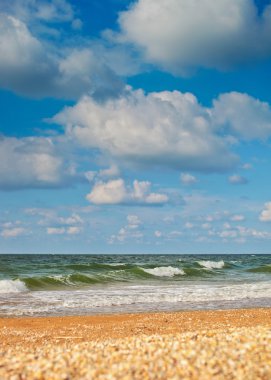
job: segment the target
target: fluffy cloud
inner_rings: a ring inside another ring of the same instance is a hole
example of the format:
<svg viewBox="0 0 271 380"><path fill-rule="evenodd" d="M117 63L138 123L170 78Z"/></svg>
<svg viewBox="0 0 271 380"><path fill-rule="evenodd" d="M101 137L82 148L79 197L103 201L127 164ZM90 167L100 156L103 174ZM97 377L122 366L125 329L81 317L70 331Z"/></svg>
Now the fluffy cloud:
<svg viewBox="0 0 271 380"><path fill-rule="evenodd" d="M65 47L60 50L50 42L43 41L31 33L26 23L22 21L14 16L4 13L0 13L0 86L24 95L35 97L42 97L51 96L72 99L76 99L86 92L99 99L103 99L109 96L115 96L122 90L123 86L121 81L106 64L102 59L97 58L94 52L88 47Z"/></svg>
<svg viewBox="0 0 271 380"><path fill-rule="evenodd" d="M208 228L203 226L203 230L206 229L206 236L198 235L198 241L207 241L211 238L213 242L213 239L218 238L225 242L233 241L237 243L245 243L248 239L259 240L271 240L271 234L269 231L259 230L255 228L251 228L239 225L235 226L232 226L228 223L224 223L221 229L221 226Z"/></svg>
<svg viewBox="0 0 271 380"><path fill-rule="evenodd" d="M65 0L52 0L49 2L46 0L1 0L0 11L9 13L27 22L35 20L39 20L51 23L56 23L74 21L74 11L70 3Z"/></svg>
<svg viewBox="0 0 271 380"><path fill-rule="evenodd" d="M180 178L182 183L186 185L192 185L197 183L198 181L196 177L188 173L182 173Z"/></svg>
<svg viewBox="0 0 271 380"><path fill-rule="evenodd" d="M96 183L89 194L86 196L87 200L94 204L100 205L105 204L128 204L133 203L140 204L159 205L167 203L169 199L167 195L158 193L154 193L150 191L151 183L147 181L134 181L132 187L126 186L126 185L123 179L120 178L115 180L111 180L107 182L103 182L101 181Z"/></svg>
<svg viewBox="0 0 271 380"><path fill-rule="evenodd" d="M91 192L86 197L89 202L96 204L120 204L126 200L126 191L125 184L123 179L115 179L117 180L112 180L106 183L103 182L99 182L95 184Z"/></svg>
<svg viewBox="0 0 271 380"><path fill-rule="evenodd" d="M66 162L59 152L57 147L50 138L34 137L24 138L20 139L8 137L2 137L0 140L0 189L5 190L13 190L21 188L49 188L65 186L75 181L80 180L80 176L76 175L72 162Z"/></svg>
<svg viewBox="0 0 271 380"><path fill-rule="evenodd" d="M71 226L66 228L64 227L48 227L47 230L46 229L48 235L63 235L65 234L70 235L75 235L80 233L82 229L79 227L75 226Z"/></svg>
<svg viewBox="0 0 271 380"><path fill-rule="evenodd" d="M70 215L62 216L58 215L54 209L31 208L24 210L25 214L35 217L41 218L35 224L41 226L46 226L47 234L52 235L62 235L66 234L71 235L79 234L83 228L84 220L77 213L73 213Z"/></svg>
<svg viewBox="0 0 271 380"><path fill-rule="evenodd" d="M271 136L271 108L269 104L265 102L263 102L248 95L235 92L222 94L214 102L214 106L212 110L212 116L216 125L224 127L227 132L232 133L246 140L259 139L264 140ZM247 164L244 168L250 168Z"/></svg>
<svg viewBox="0 0 271 380"><path fill-rule="evenodd" d="M67 225L71 225L82 224L83 222L82 218L77 214L72 214L72 215L65 218L66 217L60 217L58 218L58 222L61 224Z"/></svg>
<svg viewBox="0 0 271 380"><path fill-rule="evenodd" d="M89 182L93 182L95 180L109 178L119 177L120 175L120 171L117 165L116 164L112 164L111 166L105 169L101 169L98 171L91 171L85 172L85 176L86 178Z"/></svg>
<svg viewBox="0 0 271 380"><path fill-rule="evenodd" d="M264 209L261 213L259 219L263 222L267 222L271 221L271 202L269 202L265 204L265 208Z"/></svg>
<svg viewBox="0 0 271 380"><path fill-rule="evenodd" d="M66 233L69 235L75 235L80 233L82 229L80 227L76 226L71 226L67 228L66 229Z"/></svg>
<svg viewBox="0 0 271 380"><path fill-rule="evenodd" d="M63 227L48 227L47 230L47 234L50 235L60 235L65 234L65 228Z"/></svg>
<svg viewBox="0 0 271 380"><path fill-rule="evenodd" d="M140 227L142 223L140 219L139 219L137 215L128 215L127 218L127 223L124 227L120 228L119 232L116 234L111 235L111 236L108 242L111 244L117 242L121 243L128 239L134 239L139 240L144 237Z"/></svg>
<svg viewBox="0 0 271 380"><path fill-rule="evenodd" d="M247 238L266 239L270 239L271 237L271 233L267 231L264 231L258 230L254 228L249 228L242 226L237 226L235 229L224 231L219 232L218 235L219 236L223 238Z"/></svg>
<svg viewBox="0 0 271 380"><path fill-rule="evenodd" d="M26 230L24 228L20 227L13 227L9 228L3 228L0 234L3 238L14 238L21 235L25 234Z"/></svg>
<svg viewBox="0 0 271 380"><path fill-rule="evenodd" d="M260 14L253 0L221 0L217 1L209 0L198 1L194 0L138 0L132 4L128 10L121 13L119 17L121 32L118 37L120 41L134 44L142 50L146 60L178 74L182 74L192 67L202 67L224 69L234 64L262 58L271 55L271 5L266 6L262 14Z"/></svg>
<svg viewBox="0 0 271 380"><path fill-rule="evenodd" d="M98 174L99 176L100 177L105 178L109 178L119 176L120 172L118 166L114 164L109 167L110 168L105 169L101 169Z"/></svg>
<svg viewBox="0 0 271 380"><path fill-rule="evenodd" d="M137 215L128 215L127 218L128 224L131 229L134 229L138 227L141 223L141 221Z"/></svg>
<svg viewBox="0 0 271 380"><path fill-rule="evenodd" d="M245 177L238 175L233 175L228 178L229 183L233 184L234 185L243 185L248 183L248 181Z"/></svg>
<svg viewBox="0 0 271 380"><path fill-rule="evenodd" d="M236 164L237 158L229 150L228 142L216 133L210 111L199 104L195 96L189 93L184 94L177 91L145 94L140 90L134 91L128 89L125 95L116 99L101 104L95 101L91 97L85 96L73 107L68 107L54 117L52 121L66 126L66 132L72 139L76 139L83 147L98 148L104 152L128 162L143 164L153 166L166 166L177 169L205 171L206 172L228 170Z"/></svg>
<svg viewBox="0 0 271 380"><path fill-rule="evenodd" d="M230 219L232 220L230 221L236 222L240 222L245 220L245 219L244 215L236 214L237 215L233 215Z"/></svg>

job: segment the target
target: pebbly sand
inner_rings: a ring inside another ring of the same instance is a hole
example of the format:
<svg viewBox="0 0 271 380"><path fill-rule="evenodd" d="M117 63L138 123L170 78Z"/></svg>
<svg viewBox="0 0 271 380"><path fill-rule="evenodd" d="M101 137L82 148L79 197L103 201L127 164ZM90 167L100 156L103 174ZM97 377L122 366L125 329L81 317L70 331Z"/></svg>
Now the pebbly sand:
<svg viewBox="0 0 271 380"><path fill-rule="evenodd" d="M52 380L69 379L140 379L242 379L246 380L271 379L271 309L238 309L240 310L206 311L98 316L34 318L0 318L0 379L22 380L27 379L48 379Z"/></svg>

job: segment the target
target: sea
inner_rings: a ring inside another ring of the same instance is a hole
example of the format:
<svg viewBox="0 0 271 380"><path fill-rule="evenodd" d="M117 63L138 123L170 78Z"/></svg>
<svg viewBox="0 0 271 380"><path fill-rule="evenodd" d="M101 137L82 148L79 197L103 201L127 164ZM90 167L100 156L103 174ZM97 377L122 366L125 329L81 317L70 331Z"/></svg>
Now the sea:
<svg viewBox="0 0 271 380"><path fill-rule="evenodd" d="M165 311L247 308L271 306L271 255L122 255L52 255L41 255L37 254L14 255L2 254L0 258L0 317L84 315Z"/></svg>

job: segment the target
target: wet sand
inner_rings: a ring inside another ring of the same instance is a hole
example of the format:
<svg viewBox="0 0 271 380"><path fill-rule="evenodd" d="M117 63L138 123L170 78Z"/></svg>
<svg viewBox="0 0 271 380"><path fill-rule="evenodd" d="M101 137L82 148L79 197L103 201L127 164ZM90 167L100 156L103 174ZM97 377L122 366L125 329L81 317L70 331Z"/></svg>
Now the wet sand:
<svg viewBox="0 0 271 380"><path fill-rule="evenodd" d="M120 379L252 379L271 379L271 308L261 309L203 311L92 316L32 318L0 318L0 379Z"/></svg>

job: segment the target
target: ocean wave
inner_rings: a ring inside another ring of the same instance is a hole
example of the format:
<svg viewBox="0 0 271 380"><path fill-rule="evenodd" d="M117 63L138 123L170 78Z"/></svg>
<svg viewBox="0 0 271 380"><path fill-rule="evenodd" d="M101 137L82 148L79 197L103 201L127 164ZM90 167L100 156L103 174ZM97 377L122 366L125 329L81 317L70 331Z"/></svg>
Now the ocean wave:
<svg viewBox="0 0 271 380"><path fill-rule="evenodd" d="M161 277L173 277L176 275L185 275L185 273L182 269L170 266L166 266L168 267L157 267L148 269L146 268L141 268L143 271L154 276Z"/></svg>
<svg viewBox="0 0 271 380"><path fill-rule="evenodd" d="M7 280L3 280L2 282L6 289L14 288L13 292L20 291L34 291L67 290L72 288L77 289L91 287L94 285L98 285L122 283L141 283L141 281L160 281L175 277L182 276L187 280L191 277L204 278L209 275L205 268L196 268L190 267L181 268L172 266L148 267L133 266L119 267L114 266L107 270L95 271L91 272L83 270L79 271L74 271L70 273L22 277L15 281ZM0 289L0 293L5 291Z"/></svg>
<svg viewBox="0 0 271 380"><path fill-rule="evenodd" d="M225 265L224 261L222 260L217 262L213 261L199 261L197 262L200 266L205 268L206 269L220 269L224 267Z"/></svg>
<svg viewBox="0 0 271 380"><path fill-rule="evenodd" d="M201 268L185 267L184 270L187 277L197 277L198 279L201 278L203 279L207 277L210 278L210 272L205 269L207 268ZM212 275L213 277L213 272Z"/></svg>
<svg viewBox="0 0 271 380"><path fill-rule="evenodd" d="M84 274L80 273L76 273L68 276L67 277L67 282L72 285L81 284L95 284L101 282L103 282L102 281L94 277L88 276Z"/></svg>
<svg viewBox="0 0 271 380"><path fill-rule="evenodd" d="M271 273L271 264L268 264L263 266L252 268L247 270L248 272L257 273Z"/></svg>
<svg viewBox="0 0 271 380"><path fill-rule="evenodd" d="M28 290L25 284L21 281L17 279L18 280L0 280L0 292L1 294L14 293L26 292Z"/></svg>
<svg viewBox="0 0 271 380"><path fill-rule="evenodd" d="M120 285L105 287L90 288L86 290L73 290L68 292L61 290L54 292L49 291L45 292L21 293L19 298L15 295L8 295L7 301L4 307L0 304L0 314L5 315L64 315L100 313L117 313L141 311L174 310L201 309L212 308L251 307L251 305L260 306L271 306L271 293L270 282L264 282L237 284L197 284L193 283L184 285L184 281L179 281L177 285L162 285L161 281L158 285Z"/></svg>
<svg viewBox="0 0 271 380"><path fill-rule="evenodd" d="M107 263L108 266L113 267L117 267L119 266L122 267L127 265L124 263Z"/></svg>
<svg viewBox="0 0 271 380"><path fill-rule="evenodd" d="M94 277L81 273L72 273L74 274L62 275L58 275L46 276L36 277L22 278L23 282L27 287L28 289L33 290L52 290L61 288L66 289L64 288L83 286L94 284L98 282L102 282L102 280L99 280Z"/></svg>
<svg viewBox="0 0 271 380"><path fill-rule="evenodd" d="M122 268L127 265L123 263L86 263L84 264L81 263L77 264L70 264L65 266L65 268L75 270L89 271L106 270L111 269L113 266L114 268L115 269Z"/></svg>

